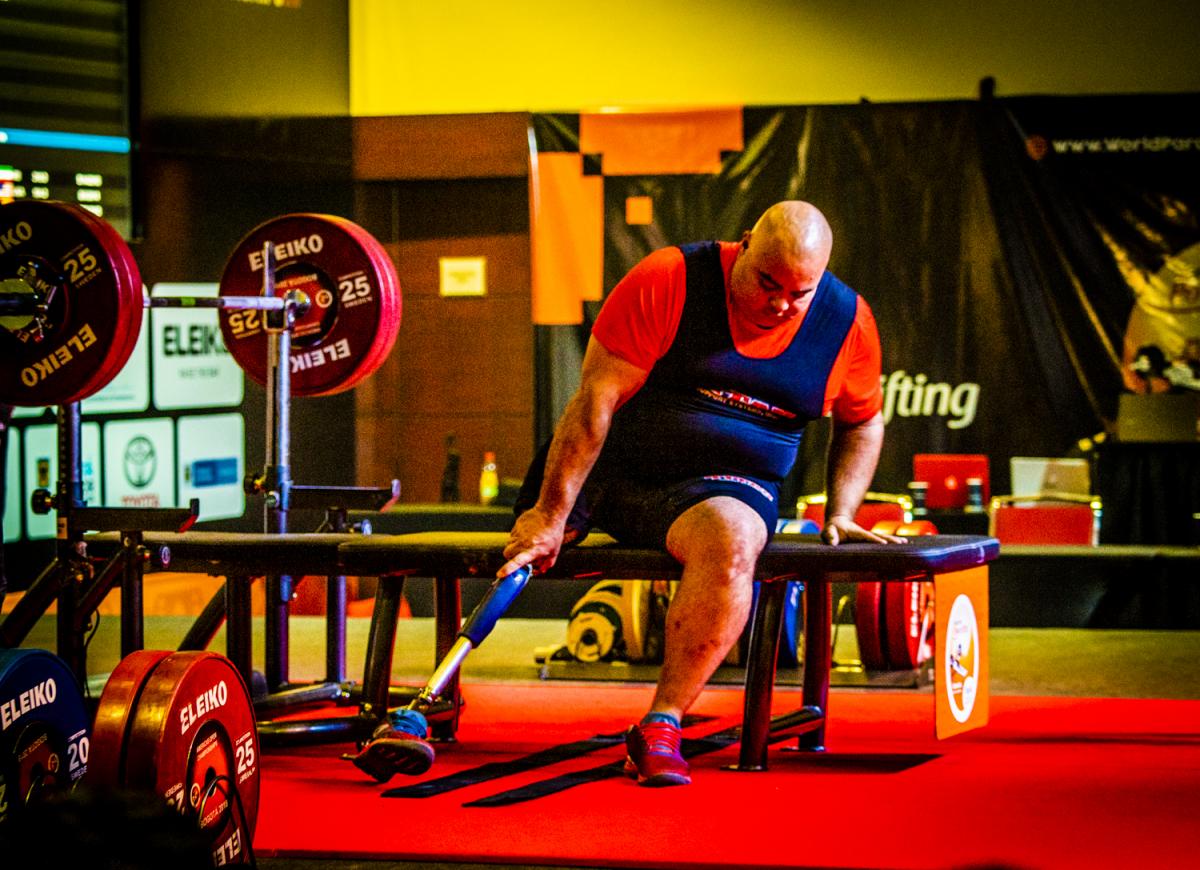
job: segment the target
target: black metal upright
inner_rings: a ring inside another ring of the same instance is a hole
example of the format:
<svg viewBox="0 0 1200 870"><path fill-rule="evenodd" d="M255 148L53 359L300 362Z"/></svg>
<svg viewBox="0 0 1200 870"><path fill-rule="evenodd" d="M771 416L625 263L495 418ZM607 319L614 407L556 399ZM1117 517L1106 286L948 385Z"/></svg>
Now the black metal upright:
<svg viewBox="0 0 1200 870"><path fill-rule="evenodd" d="M295 312L294 306L288 305L277 311L268 311L263 315L267 333L267 370L265 466L261 487L264 497L264 532L277 534L287 534L291 484L290 465L290 362L291 326ZM278 691L288 684L289 638L289 619L292 578L285 575L265 577L264 673L268 692ZM274 297L275 252L272 243L264 244L263 267L263 297Z"/></svg>
<svg viewBox="0 0 1200 870"><path fill-rule="evenodd" d="M81 533L75 528L74 511L82 506L81 439L81 410L79 402L59 406L57 416L57 450L58 472L54 504L56 508L56 563L66 569L60 580L58 591L57 650L82 686L87 680L84 638L72 630L76 620L77 589L84 580L77 571L69 569L76 563L76 549L81 540Z"/></svg>

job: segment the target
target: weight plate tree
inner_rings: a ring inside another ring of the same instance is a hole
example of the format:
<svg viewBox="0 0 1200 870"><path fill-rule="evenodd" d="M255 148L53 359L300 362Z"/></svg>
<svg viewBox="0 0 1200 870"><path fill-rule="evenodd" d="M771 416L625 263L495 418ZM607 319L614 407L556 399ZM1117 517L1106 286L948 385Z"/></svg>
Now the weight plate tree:
<svg viewBox="0 0 1200 870"><path fill-rule="evenodd" d="M126 657L114 671L102 695L96 717L95 753L99 761L95 768L96 785L152 791L195 822L206 835L216 864L243 862L250 851L257 815L260 785L259 744L250 694L232 662L217 653L201 651L167 653L143 650Z"/></svg>
<svg viewBox="0 0 1200 870"><path fill-rule="evenodd" d="M26 804L54 792L69 790L87 772L90 750L89 719L80 690L67 664L50 652L34 649L0 650L0 825L19 823L19 816Z"/></svg>
<svg viewBox="0 0 1200 870"><path fill-rule="evenodd" d="M0 326L0 402L16 405L60 405L87 398L111 381L129 359L141 329L143 301L142 282L132 254L117 232L107 223L79 206L53 201L19 200L0 207L0 293L28 304L26 315L5 310Z"/></svg>
<svg viewBox="0 0 1200 870"><path fill-rule="evenodd" d="M301 291L309 300L308 310L293 324L291 342L291 393L300 396L328 395L352 388L381 365L395 342L401 319L401 292L398 278L385 250L369 233L344 218L315 214L291 214L260 224L240 241L227 263L220 282L220 296L246 296L262 292L265 244L271 243L275 252L274 293L282 297L290 291ZM267 314L257 311L221 311L220 322L227 349L242 368L259 384L267 383Z"/></svg>

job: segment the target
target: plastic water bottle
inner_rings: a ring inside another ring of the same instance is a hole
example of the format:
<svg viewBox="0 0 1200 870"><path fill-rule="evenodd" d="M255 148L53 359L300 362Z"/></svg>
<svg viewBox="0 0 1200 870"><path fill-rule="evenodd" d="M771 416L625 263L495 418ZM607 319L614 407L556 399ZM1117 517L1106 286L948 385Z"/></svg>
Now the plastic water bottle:
<svg viewBox="0 0 1200 870"><path fill-rule="evenodd" d="M480 503L484 505L490 505L497 497L499 493L499 478L496 461L495 453L487 450L484 454L479 487Z"/></svg>

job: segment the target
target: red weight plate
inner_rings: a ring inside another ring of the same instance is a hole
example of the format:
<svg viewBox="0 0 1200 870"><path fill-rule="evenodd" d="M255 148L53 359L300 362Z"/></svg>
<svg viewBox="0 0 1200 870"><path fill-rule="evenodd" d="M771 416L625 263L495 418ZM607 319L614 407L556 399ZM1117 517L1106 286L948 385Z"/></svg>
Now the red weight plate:
<svg viewBox="0 0 1200 870"><path fill-rule="evenodd" d="M385 303L381 313L380 327L374 349L374 353L361 365L353 378L353 385L366 378L382 365L390 353L397 337L402 318L402 293L400 283L390 256L376 238L362 228L347 221L347 228L360 242L368 252L377 268L383 290L382 297Z"/></svg>
<svg viewBox="0 0 1200 870"><path fill-rule="evenodd" d="M891 668L897 670L911 670L921 665L932 649L933 615L933 587L931 583L917 581L890 585L885 593L884 616L887 622L885 634L886 655ZM898 526L893 534L909 537L937 534L936 526L928 520L919 520Z"/></svg>
<svg viewBox="0 0 1200 870"><path fill-rule="evenodd" d="M350 389L376 371L384 362L394 346L402 319L402 293L400 284L393 262L382 245L368 232L354 223L337 218L348 233L357 239L376 267L381 289L380 295L381 301L379 325L372 348L341 389Z"/></svg>
<svg viewBox="0 0 1200 870"><path fill-rule="evenodd" d="M877 582L862 582L857 584L855 607L855 621L860 659L865 669L871 671L880 671L888 668L883 645L881 617L881 610L883 602L883 588L885 584Z"/></svg>
<svg viewBox="0 0 1200 870"><path fill-rule="evenodd" d="M83 399L104 387L127 361L141 327L140 280L132 255L118 233L106 222L76 205L52 201L20 200L0 207L0 280L18 279L35 288L47 301L46 317L18 330L0 329L0 403L31 406L59 405ZM138 303L130 305L136 289Z"/></svg>
<svg viewBox="0 0 1200 870"><path fill-rule="evenodd" d="M886 621L885 638L885 652L889 668L893 670L912 670L920 664L923 631L929 627L925 622L926 612L926 600L922 592L923 582L891 583L884 594L883 617Z"/></svg>
<svg viewBox="0 0 1200 870"><path fill-rule="evenodd" d="M291 393L298 396L326 395L348 390L378 367L392 346L399 325L400 285L382 247L357 225L338 217L314 214L286 215L261 224L241 240L226 265L219 287L222 296L261 295L264 244L271 241L276 250L275 294L282 297L291 289L303 290L310 298L310 310L293 325L291 347ZM219 317L226 347L249 376L260 384L266 383L268 343L263 312L221 310Z"/></svg>
<svg viewBox="0 0 1200 870"><path fill-rule="evenodd" d="M370 233L352 222L341 218L331 217L333 221L355 239L375 267L375 274L379 282L379 320L371 346L354 369L338 387L337 392L351 389L379 368L386 359L395 343L401 321L402 295L399 281L393 264L385 249ZM351 286L348 282L345 286L345 292L351 292Z"/></svg>
<svg viewBox="0 0 1200 870"><path fill-rule="evenodd" d="M147 680L135 711L127 745L125 769L127 786L152 790L186 815L197 819L210 840L216 864L238 863L246 858L251 844L257 815L260 783L259 745L250 695L240 675L229 660L217 653L202 652L175 652L161 661Z"/></svg>
<svg viewBox="0 0 1200 870"><path fill-rule="evenodd" d="M171 653L167 651L152 651L145 650L132 653L121 660L111 674L101 694L93 726L91 760L89 766L88 781L98 786L117 788L125 785L124 754L134 710L147 680L157 665Z"/></svg>
<svg viewBox="0 0 1200 870"><path fill-rule="evenodd" d="M128 294L122 305L121 326L112 351L106 359L106 366L99 374L97 378L107 384L117 376L130 358L139 339L145 320L145 308L144 287L140 273L131 251L122 244L115 262L125 279L122 283ZM103 223L98 217L93 220Z"/></svg>

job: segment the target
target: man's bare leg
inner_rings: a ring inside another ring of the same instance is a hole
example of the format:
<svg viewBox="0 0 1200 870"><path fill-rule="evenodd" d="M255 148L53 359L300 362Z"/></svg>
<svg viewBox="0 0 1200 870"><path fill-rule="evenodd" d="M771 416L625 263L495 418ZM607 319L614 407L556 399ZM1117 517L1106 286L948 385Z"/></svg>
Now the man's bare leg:
<svg viewBox="0 0 1200 870"><path fill-rule="evenodd" d="M744 630L752 598L754 567L768 537L761 516L746 504L730 497L713 497L689 508L672 524L667 537L667 548L683 565L682 577L668 611L663 665L650 712L669 714L680 720Z"/></svg>

